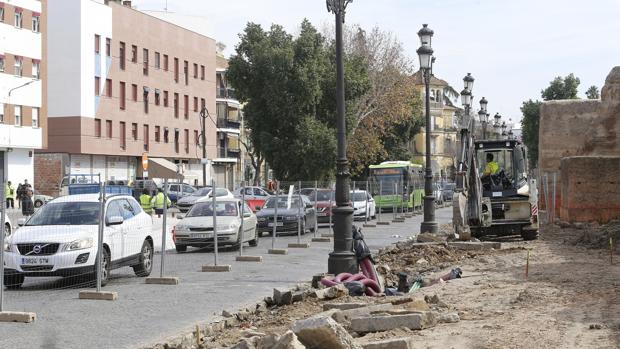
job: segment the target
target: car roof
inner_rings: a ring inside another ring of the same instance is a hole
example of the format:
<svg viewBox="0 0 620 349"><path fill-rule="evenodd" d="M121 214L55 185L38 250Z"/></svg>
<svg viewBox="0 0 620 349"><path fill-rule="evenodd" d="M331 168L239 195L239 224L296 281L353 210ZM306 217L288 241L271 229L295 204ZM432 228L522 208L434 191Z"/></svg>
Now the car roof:
<svg viewBox="0 0 620 349"><path fill-rule="evenodd" d="M241 200L236 198L222 197L216 197L216 202L221 201L226 201L230 202L231 201L236 202L240 202ZM196 203L208 202L212 202L213 198L211 197L201 197L200 199L196 200Z"/></svg>
<svg viewBox="0 0 620 349"><path fill-rule="evenodd" d="M71 202L99 202L99 197L100 197L99 193L94 193L92 194L79 194L63 196L59 197L54 200L54 203ZM122 198L134 198L129 195L113 194L107 194L105 199Z"/></svg>

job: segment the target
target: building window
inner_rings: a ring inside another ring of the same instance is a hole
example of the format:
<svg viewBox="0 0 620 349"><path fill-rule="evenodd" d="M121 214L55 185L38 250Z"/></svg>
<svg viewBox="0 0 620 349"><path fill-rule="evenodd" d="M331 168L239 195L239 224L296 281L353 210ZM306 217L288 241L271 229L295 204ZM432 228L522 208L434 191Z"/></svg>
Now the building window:
<svg viewBox="0 0 620 349"><path fill-rule="evenodd" d="M174 108L174 117L177 118L179 117L179 95L178 93L174 93L174 102L173 100Z"/></svg>
<svg viewBox="0 0 620 349"><path fill-rule="evenodd" d="M39 108L37 107L33 107L32 110L32 127L34 128L38 128L39 126Z"/></svg>
<svg viewBox="0 0 620 349"><path fill-rule="evenodd" d="M193 66L194 78L197 79L198 77L198 64L194 63Z"/></svg>
<svg viewBox="0 0 620 349"><path fill-rule="evenodd" d="M101 136L101 119L95 119L95 137L100 138Z"/></svg>
<svg viewBox="0 0 620 349"><path fill-rule="evenodd" d="M132 84L132 101L137 102L137 84Z"/></svg>
<svg viewBox="0 0 620 349"><path fill-rule="evenodd" d="M4 22L4 8L2 7L0 7L0 22Z"/></svg>
<svg viewBox="0 0 620 349"><path fill-rule="evenodd" d="M179 153L179 130L177 129L175 129L174 136L174 148L176 153Z"/></svg>
<svg viewBox="0 0 620 349"><path fill-rule="evenodd" d="M38 33L40 30L40 20L39 16L34 16L33 14L32 21L32 31Z"/></svg>
<svg viewBox="0 0 620 349"><path fill-rule="evenodd" d="M111 40L110 38L106 38L106 55L107 57L111 57Z"/></svg>
<svg viewBox="0 0 620 349"><path fill-rule="evenodd" d="M22 126L22 107L20 106L14 106L15 124L15 126Z"/></svg>
<svg viewBox="0 0 620 349"><path fill-rule="evenodd" d="M112 121L110 120L106 120L106 135L108 139L111 139L113 134L112 131Z"/></svg>
<svg viewBox="0 0 620 349"><path fill-rule="evenodd" d="M160 126L155 126L155 142L160 142Z"/></svg>
<svg viewBox="0 0 620 349"><path fill-rule="evenodd" d="M164 54L163 57L163 69L164 71L168 71L168 55Z"/></svg>
<svg viewBox="0 0 620 349"><path fill-rule="evenodd" d="M198 97L194 97L193 101L194 111L194 112L198 112Z"/></svg>
<svg viewBox="0 0 620 349"><path fill-rule="evenodd" d="M169 106L168 99L168 91L164 91L163 94L163 101L164 107L168 107Z"/></svg>
<svg viewBox="0 0 620 349"><path fill-rule="evenodd" d="M169 130L166 126L164 129L164 142L167 143L169 142Z"/></svg>
<svg viewBox="0 0 620 349"><path fill-rule="evenodd" d="M160 54L159 52L155 52L155 69L160 69Z"/></svg>
<svg viewBox="0 0 620 349"><path fill-rule="evenodd" d="M94 45L95 43L95 53L98 54L100 53L100 36L96 34L95 33L94 41L95 39Z"/></svg>
<svg viewBox="0 0 620 349"><path fill-rule="evenodd" d="M132 140L136 141L138 138L138 124L136 123L132 123Z"/></svg>
<svg viewBox="0 0 620 349"><path fill-rule="evenodd" d="M155 89L155 105L158 106L160 105L160 91L159 89Z"/></svg>
<svg viewBox="0 0 620 349"><path fill-rule="evenodd" d="M14 72L16 76L22 76L22 58L18 56L15 56L14 59Z"/></svg>
<svg viewBox="0 0 620 349"><path fill-rule="evenodd" d="M120 42L119 45L120 45L119 50L119 65L121 70L125 70L125 46L126 46L124 42Z"/></svg>
<svg viewBox="0 0 620 349"><path fill-rule="evenodd" d="M112 97L112 80L110 79L106 79L106 96L108 97Z"/></svg>
<svg viewBox="0 0 620 349"><path fill-rule="evenodd" d="M4 108L4 104L2 103L0 103L0 123L4 123L4 115L5 113Z"/></svg>
<svg viewBox="0 0 620 349"><path fill-rule="evenodd" d="M3 55L0 55L0 72L4 72L5 68L5 59Z"/></svg>
<svg viewBox="0 0 620 349"><path fill-rule="evenodd" d="M125 82L120 82L119 87L119 105L121 110L125 110L126 104L126 89Z"/></svg>
<svg viewBox="0 0 620 349"><path fill-rule="evenodd" d="M131 50L132 48L131 55L131 60L133 63L137 63L137 51L138 49L136 45L132 45Z"/></svg>
<svg viewBox="0 0 620 349"><path fill-rule="evenodd" d="M15 16L14 14L15 22L15 27L20 28L22 28L22 12L21 8L16 7L15 10Z"/></svg>
<svg viewBox="0 0 620 349"><path fill-rule="evenodd" d="M147 114L148 114L149 108L149 88L145 86L143 88L143 97L144 113Z"/></svg>
<svg viewBox="0 0 620 349"><path fill-rule="evenodd" d="M205 101L205 99L203 98L201 98L201 110L204 110L206 106Z"/></svg>
<svg viewBox="0 0 620 349"><path fill-rule="evenodd" d="M95 76L95 96L99 96L100 94L100 77Z"/></svg>
<svg viewBox="0 0 620 349"><path fill-rule="evenodd" d="M184 71L185 85L188 85L189 79L189 63L188 61L184 61Z"/></svg>
<svg viewBox="0 0 620 349"><path fill-rule="evenodd" d="M197 130L194 130L194 135L195 145L199 145L200 143L199 134Z"/></svg>
<svg viewBox="0 0 620 349"><path fill-rule="evenodd" d="M148 71L149 65L148 67L149 61L149 54L148 49L143 49L143 74L148 76Z"/></svg>
<svg viewBox="0 0 620 349"><path fill-rule="evenodd" d="M175 57L174 60L174 81L178 83L179 79L179 62L178 58Z"/></svg>
<svg viewBox="0 0 620 349"><path fill-rule="evenodd" d="M185 153L189 153L189 131L190 130L186 129L184 131L185 152Z"/></svg>
<svg viewBox="0 0 620 349"><path fill-rule="evenodd" d="M144 126L143 124L143 149L146 151L150 150L149 149L149 126L145 124Z"/></svg>
<svg viewBox="0 0 620 349"><path fill-rule="evenodd" d="M36 79L39 79L40 77L40 64L38 60L32 60L32 77Z"/></svg>
<svg viewBox="0 0 620 349"><path fill-rule="evenodd" d="M203 65L201 65L201 80L205 80L205 66Z"/></svg>
<svg viewBox="0 0 620 349"><path fill-rule="evenodd" d="M126 123L124 122L120 122L120 148L123 150L127 149L126 148Z"/></svg>
<svg viewBox="0 0 620 349"><path fill-rule="evenodd" d="M188 95L184 95L184 115L185 119L188 119L189 115L189 97Z"/></svg>

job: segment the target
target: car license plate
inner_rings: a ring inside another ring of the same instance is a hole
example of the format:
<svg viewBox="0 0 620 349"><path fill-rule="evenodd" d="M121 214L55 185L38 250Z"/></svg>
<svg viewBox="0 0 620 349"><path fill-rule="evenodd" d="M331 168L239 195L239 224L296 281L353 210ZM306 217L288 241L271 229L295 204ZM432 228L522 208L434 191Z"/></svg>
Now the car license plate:
<svg viewBox="0 0 620 349"><path fill-rule="evenodd" d="M211 234L209 233L191 233L190 236L190 238L199 239L203 239L210 238L211 236Z"/></svg>
<svg viewBox="0 0 620 349"><path fill-rule="evenodd" d="M276 226L283 226L283 222L277 222ZM269 227L273 227L274 225L274 223L268 223L268 224Z"/></svg>
<svg viewBox="0 0 620 349"><path fill-rule="evenodd" d="M22 265L48 265L49 263L49 258L43 257L25 257L21 259Z"/></svg>
<svg viewBox="0 0 620 349"><path fill-rule="evenodd" d="M318 216L323 217L327 216L327 213L323 213L325 212L321 213L318 213Z"/></svg>

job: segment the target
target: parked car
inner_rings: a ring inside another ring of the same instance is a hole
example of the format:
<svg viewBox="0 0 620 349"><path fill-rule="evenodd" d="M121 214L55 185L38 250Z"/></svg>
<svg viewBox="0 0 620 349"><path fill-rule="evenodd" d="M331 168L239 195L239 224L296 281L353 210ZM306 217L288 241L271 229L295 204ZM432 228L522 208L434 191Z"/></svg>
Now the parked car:
<svg viewBox="0 0 620 349"><path fill-rule="evenodd" d="M11 221L8 215L6 213L5 215L5 236L10 236L13 231L13 226Z"/></svg>
<svg viewBox="0 0 620 349"><path fill-rule="evenodd" d="M453 196L454 194L454 190L456 187L456 183L452 182L445 182L447 183L443 183L442 190L442 197L444 202L447 201L452 201Z"/></svg>
<svg viewBox="0 0 620 349"><path fill-rule="evenodd" d="M256 215L251 211L249 207L245 204L243 217L241 217L241 200L235 198L221 197L216 197L215 211L217 219L218 247L225 245L239 247L242 243L249 242L250 246L257 246L259 237L256 229L257 221ZM185 217L174 227L173 236L177 252L185 252L188 247L204 247L213 246L214 240L213 217L213 205L212 198L202 197L193 205ZM243 218L243 234L240 234L241 220Z"/></svg>
<svg viewBox="0 0 620 349"><path fill-rule="evenodd" d="M267 191L260 187L254 186L247 186L249 187L242 187L237 189L233 192L235 197L240 199L242 196L242 191L245 188L245 194L244 198L246 202L252 211L255 212L259 211L264 205L265 201L271 196Z"/></svg>
<svg viewBox="0 0 620 349"><path fill-rule="evenodd" d="M314 232L317 216L313 205L308 197L303 195L293 195L289 203L289 196L281 196L277 197L277 204L278 209L277 216L277 222L274 218L276 203L276 197L273 196L266 200L264 207L256 214L258 221L258 233L260 237L264 233L272 233L274 225L276 226L276 234L281 233L296 233L300 224L302 235L308 231Z"/></svg>
<svg viewBox="0 0 620 349"><path fill-rule="evenodd" d="M181 198L185 196L189 196L193 194L196 190L194 187L187 184L181 183L168 183L168 189L167 194L170 199L174 204Z"/></svg>
<svg viewBox="0 0 620 349"><path fill-rule="evenodd" d="M316 205L317 214L317 218L319 223L328 223L332 214L332 209L336 207L335 196L335 192L330 189L317 189L315 195L315 189L309 194L307 196L312 203ZM314 201L316 196L316 204Z"/></svg>
<svg viewBox="0 0 620 349"><path fill-rule="evenodd" d="M5 248L5 269L4 282L7 287L17 288L21 286L25 277L70 276L87 275L94 280L96 276L96 260L98 241L98 228L100 212L99 194L84 194L86 195L60 197L37 210L28 220L21 219L18 223L21 227L12 233ZM108 198L105 206L102 259L103 269L101 280L102 286L108 283L111 269L127 266L131 266L137 276L147 276L151 273L153 256L152 218L143 211L137 201L129 195L113 195Z"/></svg>
<svg viewBox="0 0 620 349"><path fill-rule="evenodd" d="M36 190L34 190L34 194L33 198L35 208L38 208L42 206L53 199L53 197L52 196L44 195L39 192Z"/></svg>
<svg viewBox="0 0 620 349"><path fill-rule="evenodd" d="M354 219L362 219L362 220L375 218L376 214L376 208L374 200L368 192L364 190L356 190L350 192L351 201L353 205L354 211Z"/></svg>
<svg viewBox="0 0 620 349"><path fill-rule="evenodd" d="M177 202L177 207L182 213L188 212L191 207L200 199L204 197L211 197L212 189L211 187L205 187L195 191L191 195L180 198ZM224 188L216 188L216 197L220 197L232 199L234 196L228 189Z"/></svg>

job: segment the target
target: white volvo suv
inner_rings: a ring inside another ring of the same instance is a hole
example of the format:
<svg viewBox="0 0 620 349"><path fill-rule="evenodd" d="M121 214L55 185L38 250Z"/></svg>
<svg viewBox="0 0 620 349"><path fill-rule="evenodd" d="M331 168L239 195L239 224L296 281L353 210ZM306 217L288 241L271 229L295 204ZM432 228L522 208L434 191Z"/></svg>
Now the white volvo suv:
<svg viewBox="0 0 620 349"><path fill-rule="evenodd" d="M21 287L25 277L56 276L73 277L91 281L96 277L96 261L98 241L98 227L100 216L99 194L85 194L60 197L45 205L26 221L19 222L21 226L7 239L4 247L5 259L4 284L11 289ZM106 199L102 260L103 265L102 286L108 282L110 270L126 266L132 266L137 276L148 276L152 269L153 252L152 225L152 218L142 210L139 204L133 197L126 195L108 195Z"/></svg>

